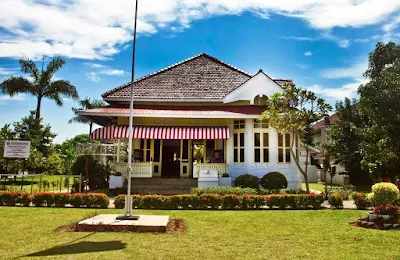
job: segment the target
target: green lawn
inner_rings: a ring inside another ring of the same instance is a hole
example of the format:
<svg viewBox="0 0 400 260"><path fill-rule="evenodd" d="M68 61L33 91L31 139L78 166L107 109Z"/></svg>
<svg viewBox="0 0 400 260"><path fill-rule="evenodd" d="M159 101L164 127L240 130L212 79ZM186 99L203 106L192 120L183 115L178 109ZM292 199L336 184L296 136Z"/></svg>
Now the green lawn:
<svg viewBox="0 0 400 260"><path fill-rule="evenodd" d="M309 186L311 190L315 190L323 192L325 191L325 186L324 184L316 183L309 183ZM371 187L369 186L365 186L359 185L361 186L356 186L355 190L358 192L369 193L371 192ZM302 185L302 189L306 190L306 186L304 182ZM328 187L331 187L330 183L329 185L328 183ZM340 186L338 185L332 185L335 186Z"/></svg>
<svg viewBox="0 0 400 260"><path fill-rule="evenodd" d="M16 182L12 182L11 180L7 180L3 179L0 182L0 188L3 188L5 184L6 185L14 190L21 190L21 183L22 185L22 190L27 192L31 192L31 188L32 180L33 179L32 191L34 192L38 192L40 187L39 184L40 180L40 176L35 176L33 177L25 177L22 183L22 178L17 178ZM60 191L60 180L61 182L60 176L54 175L43 175L42 177L42 181L47 180L50 184L50 186L46 188L46 191ZM64 186L64 181L66 177L62 177L62 190L67 190ZM70 178L70 182L69 183L71 188L73 182L73 178ZM42 184L41 189L41 191L44 191L44 188ZM52 185L55 184L55 186Z"/></svg>
<svg viewBox="0 0 400 260"><path fill-rule="evenodd" d="M0 246L0 254L2 259L25 257L22 259L37 259L41 257L49 259L292 259L400 259L400 231L388 231L370 230L349 226L348 222L364 215L365 211L348 210L290 211L150 211L141 210L134 213L151 214L168 214L172 218L182 218L186 220L188 228L185 234L104 233L77 233L67 232L59 233L54 231L58 226L65 225L83 218L95 210L88 209L27 208L17 207L0 207L0 225L1 229ZM102 210L101 213L122 213L122 210Z"/></svg>

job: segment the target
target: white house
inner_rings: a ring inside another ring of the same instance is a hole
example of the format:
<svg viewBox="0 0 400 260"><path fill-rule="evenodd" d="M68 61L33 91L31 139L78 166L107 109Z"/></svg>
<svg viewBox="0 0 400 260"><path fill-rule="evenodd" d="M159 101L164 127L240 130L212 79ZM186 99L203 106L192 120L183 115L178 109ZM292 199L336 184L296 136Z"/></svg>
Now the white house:
<svg viewBox="0 0 400 260"><path fill-rule="evenodd" d="M292 136L288 133L279 133L266 122L258 121L259 116L266 108L265 103L268 97L276 92L282 92L281 85L291 80L273 79L262 71L252 75L215 58L203 53L138 79L134 82L134 129L133 178L150 178L154 179L173 178L180 180L198 177L199 170L217 170L220 175L227 173L233 178L248 173L261 177L272 171L279 171L288 179L288 188L296 189L301 187L301 178L289 153ZM80 115L87 117L103 127L93 131L92 137L115 146L115 163L121 172L125 172L127 157L126 149L127 145L130 90L131 83L127 83L101 95L110 106L104 108L79 111Z"/></svg>

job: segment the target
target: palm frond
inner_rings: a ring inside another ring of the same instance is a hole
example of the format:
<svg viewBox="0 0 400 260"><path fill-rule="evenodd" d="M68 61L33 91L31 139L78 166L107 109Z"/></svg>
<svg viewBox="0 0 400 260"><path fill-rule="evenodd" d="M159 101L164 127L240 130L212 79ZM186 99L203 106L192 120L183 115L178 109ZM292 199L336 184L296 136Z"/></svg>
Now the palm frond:
<svg viewBox="0 0 400 260"><path fill-rule="evenodd" d="M57 71L61 69L62 66L66 64L67 60L63 58L58 56L53 58L52 59L46 68L46 70L42 72L41 85L46 85L50 84L51 80L51 79Z"/></svg>
<svg viewBox="0 0 400 260"><path fill-rule="evenodd" d="M48 87L44 94L44 96L54 97L59 96L63 96L69 98L78 99L79 97L75 86L71 84L68 80L58 80L50 83Z"/></svg>
<svg viewBox="0 0 400 260"><path fill-rule="evenodd" d="M72 118L68 121L69 124L74 123L78 123L89 124L91 121L88 119L82 116L76 116Z"/></svg>
<svg viewBox="0 0 400 260"><path fill-rule="evenodd" d="M20 59L19 62L21 67L21 71L26 74L29 74L34 80L34 81L38 83L41 76L41 75L35 63L30 59Z"/></svg>
<svg viewBox="0 0 400 260"><path fill-rule="evenodd" d="M28 93L33 95L37 95L38 94L35 90L34 85L29 80L25 78L20 76L21 77L11 77L6 79L2 82L0 84L1 93L10 95L11 97L21 93Z"/></svg>

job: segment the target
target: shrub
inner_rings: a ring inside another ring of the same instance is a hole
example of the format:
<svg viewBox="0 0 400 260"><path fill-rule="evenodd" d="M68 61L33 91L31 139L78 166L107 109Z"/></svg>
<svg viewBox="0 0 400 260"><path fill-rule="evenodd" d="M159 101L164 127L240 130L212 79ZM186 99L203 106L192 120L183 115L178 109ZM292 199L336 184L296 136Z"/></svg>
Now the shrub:
<svg viewBox="0 0 400 260"><path fill-rule="evenodd" d="M354 203L357 207L357 209L361 210L365 209L370 206L368 205L370 204L368 199L366 195L363 193L353 193L352 196Z"/></svg>
<svg viewBox="0 0 400 260"><path fill-rule="evenodd" d="M84 200L83 198L85 194L81 193L73 193L75 194L71 194L69 201L69 205L70 204L74 207L82 207L84 204Z"/></svg>
<svg viewBox="0 0 400 260"><path fill-rule="evenodd" d="M201 195L200 196L201 208L206 209L209 207L212 209L217 209L221 206L222 202L222 196L218 194L203 194Z"/></svg>
<svg viewBox="0 0 400 260"><path fill-rule="evenodd" d="M65 207L65 205L69 203L70 195L70 193L54 193L54 203L56 207Z"/></svg>
<svg viewBox="0 0 400 260"><path fill-rule="evenodd" d="M123 209L125 206L125 199L126 195L117 195L119 196L115 197L114 202L115 208L118 209Z"/></svg>
<svg viewBox="0 0 400 260"><path fill-rule="evenodd" d="M29 193L25 192L21 192L17 198L17 201L15 201L21 205L25 206L29 206L32 200L31 195Z"/></svg>
<svg viewBox="0 0 400 260"><path fill-rule="evenodd" d="M322 194L308 194L308 198L309 200L308 204L314 209L320 209L321 207L321 205L324 201L324 195Z"/></svg>
<svg viewBox="0 0 400 260"><path fill-rule="evenodd" d="M35 206L39 207L42 206L46 206L48 207L53 206L54 202L54 193L52 192L39 192L32 195L32 202Z"/></svg>
<svg viewBox="0 0 400 260"><path fill-rule="evenodd" d="M240 207L241 205L241 203L242 197L238 195L232 194L228 194L224 196L223 195L222 202L222 208L225 209L235 209Z"/></svg>
<svg viewBox="0 0 400 260"><path fill-rule="evenodd" d="M256 189L259 188L259 178L256 176L249 174L245 174L237 177L234 182L234 186L238 187L247 188L252 188Z"/></svg>
<svg viewBox="0 0 400 260"><path fill-rule="evenodd" d="M393 215L400 211L400 207L395 205L381 204L374 208L374 212L375 214L384 215Z"/></svg>
<svg viewBox="0 0 400 260"><path fill-rule="evenodd" d="M338 194L332 194L328 195L328 201L331 206L336 209L342 209L343 207L343 199L342 195Z"/></svg>
<svg viewBox="0 0 400 260"><path fill-rule="evenodd" d="M397 200L399 195L399 190L395 185L391 183L382 182L376 184L372 186L372 195L370 195L371 201L374 205L387 204L393 205L392 204L396 203Z"/></svg>
<svg viewBox="0 0 400 260"><path fill-rule="evenodd" d="M192 193L199 195L204 194L217 194L221 195L232 194L238 195L249 194L257 194L258 192L256 189L250 188L233 187L221 186L217 186L215 187L195 188L192 189Z"/></svg>
<svg viewBox="0 0 400 260"><path fill-rule="evenodd" d="M244 209L257 209L262 208L260 207L264 205L264 200L262 196L261 195L245 194L241 197L241 208Z"/></svg>
<svg viewBox="0 0 400 260"><path fill-rule="evenodd" d="M278 172L271 172L266 174L261 178L260 183L263 188L270 190L274 190L283 189L287 188L287 184L288 185L286 177L282 174Z"/></svg>
<svg viewBox="0 0 400 260"><path fill-rule="evenodd" d="M92 205L97 208L108 208L109 204L109 199L107 195L100 193L95 193L97 194L92 194L93 197L92 197L94 201Z"/></svg>
<svg viewBox="0 0 400 260"><path fill-rule="evenodd" d="M344 185L342 186L336 186L329 188L328 189L328 194L338 194L342 195L342 196L344 200L348 200L350 196L353 192L354 190L354 186L352 185Z"/></svg>
<svg viewBox="0 0 400 260"><path fill-rule="evenodd" d="M1 191L0 194L0 205L12 206L16 204L17 203L17 199L20 194L19 192L13 191Z"/></svg>

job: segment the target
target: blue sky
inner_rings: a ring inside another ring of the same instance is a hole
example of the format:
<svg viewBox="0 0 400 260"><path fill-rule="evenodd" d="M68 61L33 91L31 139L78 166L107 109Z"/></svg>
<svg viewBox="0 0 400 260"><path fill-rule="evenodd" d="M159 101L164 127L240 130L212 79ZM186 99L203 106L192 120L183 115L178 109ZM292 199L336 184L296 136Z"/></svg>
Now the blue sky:
<svg viewBox="0 0 400 260"><path fill-rule="evenodd" d="M333 104L345 97L356 97L357 86L367 81L361 76L367 66L367 55L374 47L377 41L400 41L400 0L346 0L336 1L314 0L269 0L251 0L247 1L227 0L145 0L139 2L139 14L136 71L136 78L155 71L200 53L205 52L248 72L255 73L261 69L272 77L293 79L297 85L313 90ZM47 60L53 55L61 55L69 59L67 64L55 77L69 80L77 87L80 97L99 98L102 93L130 80L131 60L131 37L133 25L133 1L125 0L108 1L104 0L67 1L55 0L1 0L0 5L0 80L12 75L19 75L18 62L19 57L28 57L39 61L44 54ZM52 101L44 100L42 114L45 122L51 124L53 131L58 134L56 141L60 142L75 135L88 132L88 125L70 124L66 122L72 117L71 107L76 106L72 100L64 100L64 107L57 107ZM8 97L0 95L0 107L4 109L0 116L0 125L17 121L36 107L36 100L29 96Z"/></svg>

